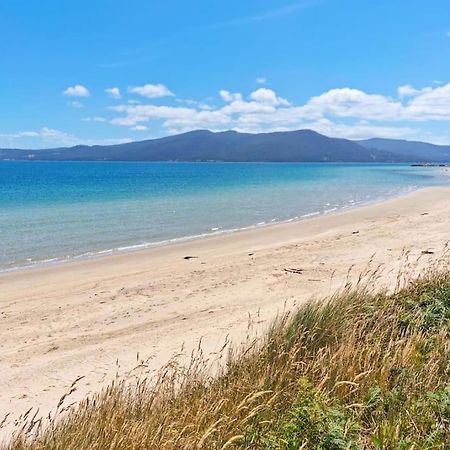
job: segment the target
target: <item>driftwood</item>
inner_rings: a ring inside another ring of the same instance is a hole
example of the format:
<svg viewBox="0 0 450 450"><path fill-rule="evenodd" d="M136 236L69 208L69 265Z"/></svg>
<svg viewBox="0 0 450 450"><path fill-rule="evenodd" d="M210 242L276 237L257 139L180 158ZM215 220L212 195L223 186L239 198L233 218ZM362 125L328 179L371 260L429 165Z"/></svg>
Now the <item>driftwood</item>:
<svg viewBox="0 0 450 450"><path fill-rule="evenodd" d="M301 274L303 273L303 269L291 268L284 268L284 271L287 272L297 274Z"/></svg>

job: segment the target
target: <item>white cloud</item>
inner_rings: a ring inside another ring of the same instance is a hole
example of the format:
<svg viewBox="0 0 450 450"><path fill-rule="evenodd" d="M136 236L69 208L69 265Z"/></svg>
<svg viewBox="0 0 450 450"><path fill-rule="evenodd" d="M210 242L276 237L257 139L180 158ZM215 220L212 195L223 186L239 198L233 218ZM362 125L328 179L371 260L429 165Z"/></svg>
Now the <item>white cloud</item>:
<svg viewBox="0 0 450 450"><path fill-rule="evenodd" d="M43 127L40 132L40 136L44 141L53 142L60 142L65 145L71 145L72 141L73 141L74 137L68 133L54 129L49 128L47 127Z"/></svg>
<svg viewBox="0 0 450 450"><path fill-rule="evenodd" d="M296 124L306 115L302 108L287 108L281 106L289 103L278 97L272 90L270 94L264 93L254 94L259 101L245 101L241 94L222 90L219 95L228 103L220 108L212 108L204 109L200 104L196 107L180 107L152 105L119 105L110 109L122 114L112 120L113 124L131 127L153 121L162 121L163 127L172 131L176 130L183 131L198 128L207 128L217 130L247 126L258 127L262 129L270 124L275 127L282 123L284 127Z"/></svg>
<svg viewBox="0 0 450 450"><path fill-rule="evenodd" d="M76 85L74 86L69 86L63 93L63 95L67 96L76 97L89 97L90 93L88 89L85 86L81 85Z"/></svg>
<svg viewBox="0 0 450 450"><path fill-rule="evenodd" d="M109 88L105 89L106 94L110 97L116 99L120 99L121 97L121 93L119 88L117 87L111 87L113 88Z"/></svg>
<svg viewBox="0 0 450 450"><path fill-rule="evenodd" d="M134 93L142 96L148 98L157 98L171 96L175 96L165 85L161 84L145 84L147 85L133 87L129 87L128 90L130 93Z"/></svg>
<svg viewBox="0 0 450 450"><path fill-rule="evenodd" d="M291 104L285 99L277 96L273 90L265 88L260 88L250 94L251 99L263 104L267 104L275 106L280 105L287 106Z"/></svg>
<svg viewBox="0 0 450 450"><path fill-rule="evenodd" d="M217 102L217 97L209 97L201 101L189 99L176 99L175 106L155 104L144 98L130 100L109 108L114 113L111 120L97 115L80 119L85 122L107 122L120 126L125 126L134 131L146 131L153 121L167 132L173 133L202 128L218 131L230 129L249 132L280 131L310 128L327 135L357 139L376 136L433 140L433 135L424 131L430 121L450 123L450 84L430 82L430 86L420 87L405 84L398 87L396 94L389 96L348 87L335 88L318 94L299 104L294 105L271 89L261 86L252 92L244 94L223 89L218 93L223 102ZM98 143L117 142L117 140L88 140L79 138L71 134L47 127L34 131L30 130L0 135L0 146L12 147L17 142L37 142L44 146L63 146L84 143ZM128 91L150 99L175 95L163 84L147 84L143 86L128 87ZM63 94L72 97L86 97L90 95L88 89L81 85L67 87ZM111 98L118 99L122 94L117 86L104 90ZM82 107L81 99L71 97L68 104L74 107ZM441 135L438 142L445 142L445 136ZM261 84L266 79L258 78Z"/></svg>
<svg viewBox="0 0 450 450"><path fill-rule="evenodd" d="M406 84L399 87L395 97L365 92L361 90L347 87L331 89L313 97L298 105L294 105L271 89L262 87L250 93L246 99L243 94L222 89L219 93L225 104L214 106L193 100L178 99L178 106L147 104L122 104L110 108L115 114L110 122L116 125L142 130L152 122L156 122L156 126L161 126L166 132L173 133L202 128L218 131L229 129L250 132L277 131L310 128L329 135L356 139L376 136L400 138L431 138L416 124L420 122L439 121L450 121L450 83L446 85L418 88Z"/></svg>
<svg viewBox="0 0 450 450"><path fill-rule="evenodd" d="M311 114L334 117L348 117L363 120L386 121L411 121L415 122L436 121L450 121L450 82L446 85L416 89L409 85L402 86L398 89L399 99L393 99L386 96L374 94L368 94L360 90L347 88L333 89L319 96L311 98L304 106Z"/></svg>
<svg viewBox="0 0 450 450"><path fill-rule="evenodd" d="M178 103L185 104L189 106L194 106L198 105L198 102L195 100L189 99L185 99L177 98L176 101Z"/></svg>
<svg viewBox="0 0 450 450"><path fill-rule="evenodd" d="M372 94L368 94L360 90L348 88L341 88L337 89L332 89L318 96L312 98L306 103L305 108L312 114L320 116L328 115L338 117L352 117L360 119L373 120L394 120L398 119L403 109L402 104L398 101L394 101L381 95Z"/></svg>
<svg viewBox="0 0 450 450"><path fill-rule="evenodd" d="M146 123L152 120L163 120L166 128L193 126L198 127L202 126L204 127L220 125L225 125L229 121L227 116L219 111L215 111L197 110L193 108L150 105L121 105L116 107L112 107L111 110L125 114L125 116L115 118L110 122L117 125L130 126Z"/></svg>
<svg viewBox="0 0 450 450"><path fill-rule="evenodd" d="M320 133L330 136L349 139L364 139L376 136L377 137L399 139L407 137L410 138L415 138L419 135L414 128L408 127L382 126L369 123L371 122L361 121L351 124L336 123L328 119L323 118L313 122L308 123L304 128L312 129Z"/></svg>
<svg viewBox="0 0 450 450"><path fill-rule="evenodd" d="M420 90L415 89L415 88L408 84L398 87L397 91L400 98L405 97L411 97L416 95L420 93Z"/></svg>
<svg viewBox="0 0 450 450"><path fill-rule="evenodd" d="M108 121L104 118L100 116L95 116L93 117L86 117L81 119L82 121L87 122L106 122Z"/></svg>
<svg viewBox="0 0 450 450"><path fill-rule="evenodd" d="M8 133L0 134L0 138L5 139L17 139L31 137L39 137L39 133L35 131L20 131L22 132L14 133Z"/></svg>
<svg viewBox="0 0 450 450"><path fill-rule="evenodd" d="M265 84L267 81L268 80L264 77L258 77L257 79L256 77L256 82L259 84Z"/></svg>
<svg viewBox="0 0 450 450"><path fill-rule="evenodd" d="M212 100L210 99L206 99L203 101L199 101L191 99L185 99L177 98L176 101L177 103L184 104L190 107L196 107L200 109L201 110L210 110L214 109L214 108L205 102L208 100Z"/></svg>
<svg viewBox="0 0 450 450"><path fill-rule="evenodd" d="M78 101L72 101L67 103L69 104L68 105L75 108L82 108L84 107L83 103L82 103Z"/></svg>
<svg viewBox="0 0 450 450"><path fill-rule="evenodd" d="M257 114L272 113L276 112L275 106L270 104L257 102L255 101L249 102L241 100L237 101L234 101L228 104L219 110L226 115L247 114Z"/></svg>
<svg viewBox="0 0 450 450"><path fill-rule="evenodd" d="M419 94L414 96L405 107L406 116L413 120L423 121L424 120L450 120L450 83L446 84L446 85L433 88L430 87L422 89Z"/></svg>
<svg viewBox="0 0 450 450"><path fill-rule="evenodd" d="M219 93L220 96L225 102L242 101L242 94L238 93L232 93L226 90L220 90Z"/></svg>
<svg viewBox="0 0 450 450"><path fill-rule="evenodd" d="M7 148L39 148L62 147L80 145L109 145L129 142L133 139L128 138L110 139L87 139L79 138L69 133L59 130L47 127L44 127L39 130L31 131L26 131L10 134L0 134L0 147Z"/></svg>

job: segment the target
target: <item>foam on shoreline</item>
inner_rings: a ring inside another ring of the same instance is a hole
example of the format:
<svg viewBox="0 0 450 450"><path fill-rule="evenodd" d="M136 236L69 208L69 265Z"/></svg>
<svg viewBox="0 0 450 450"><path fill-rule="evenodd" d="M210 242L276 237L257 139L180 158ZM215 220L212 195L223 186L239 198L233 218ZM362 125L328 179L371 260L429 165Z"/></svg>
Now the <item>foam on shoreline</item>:
<svg viewBox="0 0 450 450"><path fill-rule="evenodd" d="M10 267L0 268L0 274L5 273L36 268L68 263L74 261L93 259L105 257L117 254L129 253L141 250L166 246L226 234L236 233L255 229L268 227L305 220L319 216L339 213L339 212L380 203L395 198L400 198L412 192L428 188L420 188L418 185L408 189L404 189L400 192L396 192L391 195L358 202L352 199L348 200L348 204L336 205L330 208L325 208L331 204L325 204L323 209L281 220L275 218L246 226L226 229L219 227L213 228L208 232L169 239L158 241L124 245L118 247L86 252L78 254L59 257L47 258L34 261L27 260L27 262Z"/></svg>

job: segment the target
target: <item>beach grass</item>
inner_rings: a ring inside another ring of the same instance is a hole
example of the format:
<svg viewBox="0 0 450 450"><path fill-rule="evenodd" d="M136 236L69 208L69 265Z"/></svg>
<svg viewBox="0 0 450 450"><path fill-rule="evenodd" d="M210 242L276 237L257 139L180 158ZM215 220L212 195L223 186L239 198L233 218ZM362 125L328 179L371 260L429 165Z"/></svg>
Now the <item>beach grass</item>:
<svg viewBox="0 0 450 450"><path fill-rule="evenodd" d="M134 384L117 382L96 396L86 400L74 410L64 413L40 431L38 422L30 421L9 447L14 450L37 449L168 449L449 449L450 442L450 271L442 268L425 273L392 293L375 292L362 282L355 286L348 285L337 294L323 301L312 301L275 321L264 337L251 342L243 349L231 351L224 347L228 361L220 372L211 374L209 361L200 350L192 355L191 364L184 368L173 361L165 367L155 382L143 378Z"/></svg>

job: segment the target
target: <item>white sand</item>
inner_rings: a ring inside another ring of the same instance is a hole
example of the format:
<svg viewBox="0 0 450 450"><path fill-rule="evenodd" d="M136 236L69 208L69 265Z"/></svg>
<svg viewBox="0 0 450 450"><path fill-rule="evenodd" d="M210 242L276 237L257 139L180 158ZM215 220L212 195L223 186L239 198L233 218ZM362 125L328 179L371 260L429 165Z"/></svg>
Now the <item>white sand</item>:
<svg viewBox="0 0 450 450"><path fill-rule="evenodd" d="M423 263L438 258L450 236L450 188L434 188L420 191L401 198L336 214L285 224L202 239L169 246L106 257L14 272L0 275L0 423L5 413L12 412L6 423L32 407L39 407L43 416L55 407L60 397L78 376L86 376L66 403L98 390L112 379L117 371L122 375L136 366L136 355L149 360L150 369L158 369L185 343L186 352L195 347L201 337L206 352L217 349L228 334L238 343L246 333L249 317L259 326L267 325L287 304L289 308L314 296L328 295L345 282L350 266L355 277L366 267L371 256L375 254L372 266L383 263L386 283L394 283L404 249L411 252L410 261L421 257ZM303 274L287 273L284 268L303 268ZM182 259L187 254L199 257L191 260ZM433 255L422 255L423 250L435 251Z"/></svg>

